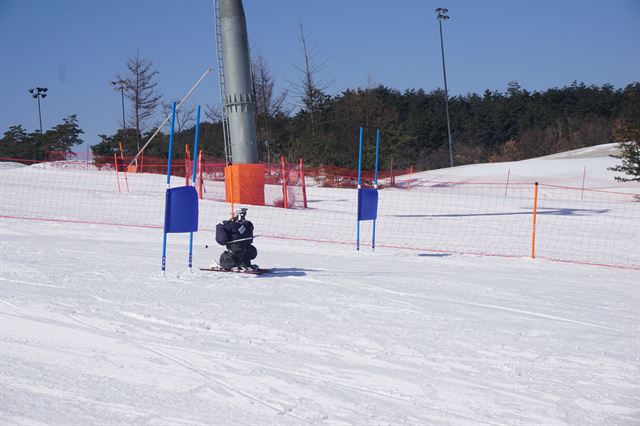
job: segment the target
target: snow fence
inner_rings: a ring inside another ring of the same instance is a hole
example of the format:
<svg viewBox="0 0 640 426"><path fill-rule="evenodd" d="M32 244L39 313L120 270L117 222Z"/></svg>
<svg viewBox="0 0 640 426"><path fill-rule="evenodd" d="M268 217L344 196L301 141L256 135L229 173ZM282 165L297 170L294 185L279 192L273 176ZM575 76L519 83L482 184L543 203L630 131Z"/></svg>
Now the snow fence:
<svg viewBox="0 0 640 426"><path fill-rule="evenodd" d="M399 178L393 185L381 180L378 216L376 223L376 249L409 249L421 251L426 255L449 253L518 257L533 257L553 260L640 269L640 196L628 192L629 186L620 191L577 188L540 183L535 204L533 182L480 182L476 181L446 182ZM116 177L114 166L105 165L99 169L89 163L58 162L27 165L14 162L2 162L0 169L1 218L6 219L28 219L125 226L161 228L164 215L165 176L153 173L130 173ZM355 245L357 191L353 188L325 187L310 177L306 189L307 209L296 203L283 207L282 177L273 172L275 177L267 181L265 196L270 206L249 206L249 218L263 237ZM200 232L210 232L212 242L215 224L229 217L230 207L224 200L224 185L219 171L212 167L204 170L204 191L200 204ZM365 221L361 227L361 246L364 251L371 240L371 228ZM289 197L295 200L300 187L290 176L291 183L286 191L293 191ZM185 176L172 177L172 186L185 185ZM536 203L536 229L532 226ZM351 182L346 176L341 182Z"/></svg>

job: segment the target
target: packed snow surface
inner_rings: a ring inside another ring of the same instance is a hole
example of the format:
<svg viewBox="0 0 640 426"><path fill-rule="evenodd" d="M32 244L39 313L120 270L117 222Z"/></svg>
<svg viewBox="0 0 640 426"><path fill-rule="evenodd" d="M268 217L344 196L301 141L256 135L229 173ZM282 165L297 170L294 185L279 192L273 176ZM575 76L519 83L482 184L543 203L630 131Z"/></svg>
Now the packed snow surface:
<svg viewBox="0 0 640 426"><path fill-rule="evenodd" d="M428 252L364 248L358 255L353 246L257 237L258 265L276 268L272 274L257 276L199 271L221 253L210 232L194 234L194 271L187 270L188 235L169 236L166 277L160 271L162 231L157 229L0 218L0 425L258 425L265 424L540 425L640 425L640 270L609 268L518 258L477 257ZM552 161L583 161L569 159L529 161L528 174ZM489 175L498 175L504 165L477 165ZM594 174L599 167L588 157Z"/></svg>

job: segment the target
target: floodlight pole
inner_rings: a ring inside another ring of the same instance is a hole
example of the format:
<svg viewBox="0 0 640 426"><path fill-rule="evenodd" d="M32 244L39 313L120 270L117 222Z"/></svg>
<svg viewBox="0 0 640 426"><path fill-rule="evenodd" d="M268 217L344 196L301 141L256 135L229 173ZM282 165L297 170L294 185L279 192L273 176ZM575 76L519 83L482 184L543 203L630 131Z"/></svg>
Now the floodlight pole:
<svg viewBox="0 0 640 426"><path fill-rule="evenodd" d="M124 98L124 92L129 82L126 80L121 79L116 81L112 81L111 83L114 87L114 90L119 90L121 93L122 110L123 130L123 145L126 150L126 128Z"/></svg>
<svg viewBox="0 0 640 426"><path fill-rule="evenodd" d="M37 96L37 100L39 117L39 125L41 135L43 133L42 124L41 111L40 96Z"/></svg>
<svg viewBox="0 0 640 426"><path fill-rule="evenodd" d="M452 140L450 124L450 119L448 101L448 91L446 75L445 61L443 41L442 26L442 21L450 19L448 15L448 9L442 8L438 8L434 10L437 14L437 18L439 22L439 26L441 46L442 63L444 80L445 102L447 125L449 147L450 165L453 168Z"/></svg>
<svg viewBox="0 0 640 426"><path fill-rule="evenodd" d="M33 98L37 99L38 109L39 122L40 134L41 140L42 138L43 130L42 126L41 109L40 98L45 98L47 95L48 88L44 87L38 87L27 90ZM43 161L46 160L46 147L43 146Z"/></svg>

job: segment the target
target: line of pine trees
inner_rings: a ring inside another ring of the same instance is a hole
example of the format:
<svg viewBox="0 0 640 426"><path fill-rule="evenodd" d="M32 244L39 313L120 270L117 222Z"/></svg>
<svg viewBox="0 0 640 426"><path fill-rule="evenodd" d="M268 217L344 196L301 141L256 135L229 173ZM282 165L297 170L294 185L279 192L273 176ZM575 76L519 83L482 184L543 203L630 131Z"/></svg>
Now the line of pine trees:
<svg viewBox="0 0 640 426"><path fill-rule="evenodd" d="M346 90L334 96L326 94L327 86L317 77L318 70L305 48L306 67L300 67L300 81L291 83L292 93L274 93L274 79L265 60L259 52L252 60L252 82L257 114L256 118L257 138L260 160L274 163L282 154L294 163L301 156L309 166L325 165L352 169L356 168L359 127L365 127L365 137L372 141L375 127L381 129L383 138L380 154L382 168L416 168L422 170L447 167L450 163L443 91L407 90L403 92L384 86ZM509 84L505 92L494 91L450 97L449 103L451 115L454 165L489 162L520 160L603 143L633 141L632 148L640 141L640 83L635 82L621 89L608 84L587 86L576 82L566 87L530 92L514 81ZM205 120L200 129L201 145L208 156L223 159L225 155L220 111L207 107ZM125 139L121 130L112 136L101 135L102 142L92 148L95 155L111 155L126 138L125 154L132 155L138 151L131 141L148 138L155 129L140 134L140 126L129 126ZM184 157L184 145L193 142L193 106L187 106L178 112L174 151L176 158ZM150 86L155 72L147 60L143 68L131 66L142 59L137 56L128 60L129 80L141 80ZM168 135L161 135L144 151L147 156L166 156L168 149ZM365 152L364 168L373 168L374 153ZM286 108L286 98L297 100L296 107ZM374 143L367 143L364 149L373 151ZM301 38L305 47L305 35L301 26ZM136 77L137 69L142 69L142 78ZM159 99L148 89L146 95ZM168 104L163 104L166 116Z"/></svg>
<svg viewBox="0 0 640 426"><path fill-rule="evenodd" d="M640 83L633 83L622 89L616 89L609 85L587 86L580 84L530 93L513 82L505 93L488 91L484 93L451 97L450 102L454 165L519 160L600 144L640 139ZM293 162L302 157L309 166L326 165L355 169L357 162L359 126L365 127L365 137L372 141L375 127L382 130L382 142L380 149L381 167L414 168L425 170L450 166L443 96L442 91L409 90L402 92L382 86L370 89L347 90L335 96L325 96L312 115L304 108L293 115L277 110L267 117L258 107L257 129L260 157L263 161L275 161L281 154ZM200 125L200 145L209 157L224 158L223 133L220 119L211 118ZM175 133L176 159L184 156L184 144L192 144L194 129L193 125ZM103 136L103 142L94 147L94 154L111 154L122 140L122 130L115 135ZM165 156L168 151L168 135L162 135L145 151L148 156ZM135 154L135 129L128 129L126 153ZM373 143L365 144L365 167L373 168ZM152 129L144 135L143 140L152 133Z"/></svg>
<svg viewBox="0 0 640 426"><path fill-rule="evenodd" d="M520 160L599 144L640 139L640 83L631 84L623 89L614 89L611 85L587 86L579 84L530 93L513 82L505 93L487 91L481 95L475 94L452 97L450 101L454 162L457 165L486 162ZM358 127L380 128L383 135L381 150L382 167L387 167L392 160L399 167L413 166L423 170L449 166L448 143L443 93L439 91L408 90L403 93L383 86L371 89L348 90L327 100L315 113L313 129L309 115L303 110L291 117L283 117L284 123L278 127L282 133L271 130L271 147L279 147L282 152L294 158L302 156L308 164L356 168ZM372 167L373 155L368 155L369 161L368 166Z"/></svg>
<svg viewBox="0 0 640 426"><path fill-rule="evenodd" d="M373 168L374 128L381 128L380 165L381 169L410 167L420 170L448 167L450 163L443 91L407 90L403 92L381 85L364 89L349 89L333 96L326 94L326 87L314 80L314 69L306 69L294 97L298 98L297 111L286 108L287 93L274 94L274 81L264 60L259 56L253 60L253 88L257 114L256 121L259 154L262 161L275 163L281 154L293 162L302 157L308 165L356 169L359 127L365 127L365 136L370 142L365 145L364 168ZM632 141L622 154L631 162L615 170L637 176L638 142L640 138L640 82L635 82L622 88L574 83L566 87L530 92L511 82L505 92L491 91L450 97L450 105L454 165L526 159L604 143ZM127 82L124 95L131 101L126 133L121 129L112 135L99 135L101 142L92 146L93 156L110 161L123 144L124 155L133 156L156 129L146 125L161 103L166 115L168 106L155 91L157 72L150 61L143 60L137 55L127 61L128 74L116 77ZM76 115L70 115L63 123L44 133L28 133L19 125L11 127L0 140L0 157L20 158L38 160L53 159L49 153L66 153L82 141ZM221 113L208 106L200 130L200 145L208 157L225 158ZM175 158L184 158L184 144L193 144L193 106L184 105L177 117L174 152ZM147 157L167 157L169 136L161 133L145 151Z"/></svg>
<svg viewBox="0 0 640 426"><path fill-rule="evenodd" d="M25 128L21 125L15 125L10 127L4 134L0 141L0 159L7 159L26 160L27 162L36 161L54 161L67 159L67 155L72 152L73 147L82 143L81 135L85 132L79 127L77 115L73 114L63 119L62 123L57 125L41 134L39 130L34 132L27 132Z"/></svg>

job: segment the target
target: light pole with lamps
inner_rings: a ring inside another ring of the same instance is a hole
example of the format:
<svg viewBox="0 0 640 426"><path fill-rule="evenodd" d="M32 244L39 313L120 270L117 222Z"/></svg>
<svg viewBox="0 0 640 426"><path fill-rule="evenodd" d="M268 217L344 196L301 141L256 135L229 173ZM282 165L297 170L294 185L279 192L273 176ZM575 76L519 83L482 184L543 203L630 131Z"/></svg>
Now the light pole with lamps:
<svg viewBox="0 0 640 426"><path fill-rule="evenodd" d="M48 88L44 87L38 87L27 90L32 96L33 98L37 99L38 109L39 122L40 132L40 137L43 141L43 131L42 124L41 111L40 98L44 99L47 95ZM43 161L46 160L46 147L43 146Z"/></svg>
<svg viewBox="0 0 640 426"><path fill-rule="evenodd" d="M448 103L448 92L446 74L444 51L442 29L442 21L450 19L448 15L448 9L444 8L438 8L434 10L436 11L439 24L441 46L442 62L444 80L445 102L446 114L449 146L450 166L453 167L452 140L450 124L450 119Z"/></svg>
<svg viewBox="0 0 640 426"><path fill-rule="evenodd" d="M124 96L124 92L127 88L129 81L121 79L116 81L112 81L111 83L114 87L114 90L121 92L122 110L123 128L123 144L126 148L126 124L125 117Z"/></svg>
<svg viewBox="0 0 640 426"><path fill-rule="evenodd" d="M39 118L40 132L42 133L43 131L42 126L41 109L40 102L40 98L45 98L47 95L48 88L41 87L37 87L28 90L32 97L37 99L38 107Z"/></svg>

